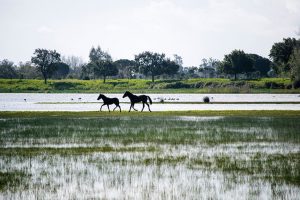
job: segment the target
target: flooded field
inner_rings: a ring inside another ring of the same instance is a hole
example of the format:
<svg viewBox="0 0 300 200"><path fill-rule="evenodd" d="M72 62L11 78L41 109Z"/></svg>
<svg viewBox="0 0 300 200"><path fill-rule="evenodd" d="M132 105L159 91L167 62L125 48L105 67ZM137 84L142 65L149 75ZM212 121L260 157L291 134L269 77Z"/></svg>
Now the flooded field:
<svg viewBox="0 0 300 200"><path fill-rule="evenodd" d="M155 104L151 106L153 111L167 111L190 110L300 110L300 94L149 94ZM97 101L98 94L53 94L31 93L0 93L0 111L94 111L99 110L102 101ZM122 98L122 94L108 94L109 97L116 97L120 99L122 110L129 110L129 98ZM202 104L204 96L210 97L210 104ZM137 103L136 108L140 111L142 109L142 105ZM163 101L165 103L159 103Z"/></svg>
<svg viewBox="0 0 300 200"><path fill-rule="evenodd" d="M300 119L296 117L224 117L220 116L208 117L181 116L165 117L154 116L90 117L65 117L1 117L0 125L0 199L152 199L299 199L300 189Z"/></svg>

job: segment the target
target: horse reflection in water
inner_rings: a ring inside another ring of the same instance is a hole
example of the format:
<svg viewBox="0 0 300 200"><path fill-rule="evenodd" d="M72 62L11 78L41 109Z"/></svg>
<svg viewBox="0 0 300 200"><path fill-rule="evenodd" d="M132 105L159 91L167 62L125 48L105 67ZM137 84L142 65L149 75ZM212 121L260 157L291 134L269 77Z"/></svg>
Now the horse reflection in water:
<svg viewBox="0 0 300 200"><path fill-rule="evenodd" d="M132 107L135 111L138 111L134 108L134 104L137 103L141 102L143 103L143 107L141 111L142 113L143 111L146 103L146 105L147 105L150 112L151 112L149 104L148 105L147 100L149 100L149 103L152 104L152 101L150 97L145 95L142 95L138 96L133 94L128 91L126 91L123 96L123 98L127 97L129 98L131 102L131 105L129 111L130 113Z"/></svg>
<svg viewBox="0 0 300 200"><path fill-rule="evenodd" d="M118 98L109 98L102 94L100 94L97 99L98 100L102 99L103 100L103 104L100 108L100 111L103 111L101 110L104 105L108 105L107 106L110 113L110 110L109 105L115 104L117 106L112 110L114 111L118 106L120 110L121 113L121 107L120 107Z"/></svg>

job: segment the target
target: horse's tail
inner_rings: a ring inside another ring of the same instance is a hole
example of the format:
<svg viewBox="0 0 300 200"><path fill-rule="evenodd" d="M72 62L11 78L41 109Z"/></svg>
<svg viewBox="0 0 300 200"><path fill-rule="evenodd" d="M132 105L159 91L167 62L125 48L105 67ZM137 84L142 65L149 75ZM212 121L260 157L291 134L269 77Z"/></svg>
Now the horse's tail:
<svg viewBox="0 0 300 200"><path fill-rule="evenodd" d="M152 101L150 97L148 95L147 97L149 100L150 104L152 104Z"/></svg>

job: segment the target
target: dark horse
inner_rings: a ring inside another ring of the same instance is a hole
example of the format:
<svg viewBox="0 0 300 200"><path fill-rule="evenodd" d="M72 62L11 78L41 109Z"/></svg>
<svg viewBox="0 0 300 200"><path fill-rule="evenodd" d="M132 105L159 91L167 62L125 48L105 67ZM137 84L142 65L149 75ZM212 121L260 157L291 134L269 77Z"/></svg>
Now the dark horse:
<svg viewBox="0 0 300 200"><path fill-rule="evenodd" d="M100 94L97 99L98 100L103 99L103 104L100 108L100 112L102 108L104 105L108 105L107 106L110 113L109 105L114 104L117 106L112 110L114 111L118 106L120 110L121 113L121 107L120 107L118 98L109 98L102 94Z"/></svg>
<svg viewBox="0 0 300 200"><path fill-rule="evenodd" d="M147 101L149 98L149 103L152 104L152 101L150 97L145 95L143 95L137 96L133 94L128 91L126 91L123 96L123 98L127 97L129 98L131 102L131 105L129 111L130 113L132 107L135 111L138 111L134 108L134 104L137 103L141 102L143 103L143 107L141 111L142 112L144 110L145 104L147 105L150 112L151 112L149 104L148 105Z"/></svg>

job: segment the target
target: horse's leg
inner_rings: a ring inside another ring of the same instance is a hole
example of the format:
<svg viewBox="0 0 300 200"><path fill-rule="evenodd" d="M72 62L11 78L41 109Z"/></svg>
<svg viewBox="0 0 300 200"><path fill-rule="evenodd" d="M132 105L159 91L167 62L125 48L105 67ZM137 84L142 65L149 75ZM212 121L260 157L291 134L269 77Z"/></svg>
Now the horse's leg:
<svg viewBox="0 0 300 200"><path fill-rule="evenodd" d="M130 107L129 112L131 111L132 105L131 103Z"/></svg>
<svg viewBox="0 0 300 200"><path fill-rule="evenodd" d="M139 111L138 110L134 108L134 104L133 102L132 107L135 111Z"/></svg>
<svg viewBox="0 0 300 200"><path fill-rule="evenodd" d="M148 103L146 101L146 105L147 105L150 112L152 112L150 109L150 107Z"/></svg>
<svg viewBox="0 0 300 200"><path fill-rule="evenodd" d="M114 104L117 106L112 110L115 111L115 109L120 105Z"/></svg>
<svg viewBox="0 0 300 200"><path fill-rule="evenodd" d="M105 104L104 104L100 107L100 112L102 108Z"/></svg>
<svg viewBox="0 0 300 200"><path fill-rule="evenodd" d="M107 106L110 113L110 109L108 103Z"/></svg>
<svg viewBox="0 0 300 200"><path fill-rule="evenodd" d="M145 105L143 101L143 107L141 111L142 112L143 112Z"/></svg>
<svg viewBox="0 0 300 200"><path fill-rule="evenodd" d="M118 108L119 107L121 113L121 108L119 104Z"/></svg>

